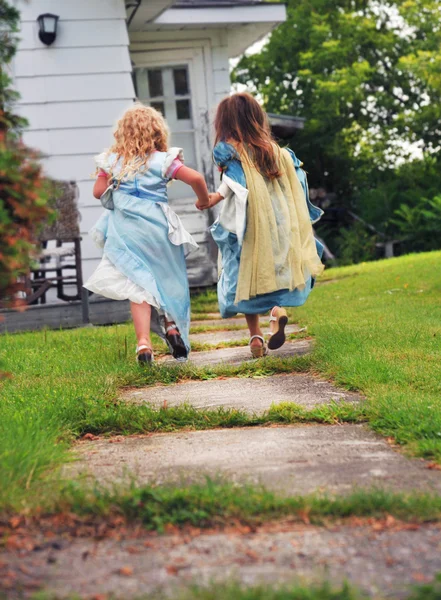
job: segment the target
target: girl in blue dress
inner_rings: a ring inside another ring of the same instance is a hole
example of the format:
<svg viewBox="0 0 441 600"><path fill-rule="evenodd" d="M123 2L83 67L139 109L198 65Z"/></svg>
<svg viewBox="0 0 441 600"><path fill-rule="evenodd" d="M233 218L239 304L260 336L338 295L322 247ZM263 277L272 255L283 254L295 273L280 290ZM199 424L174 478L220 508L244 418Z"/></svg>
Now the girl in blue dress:
<svg viewBox="0 0 441 600"><path fill-rule="evenodd" d="M321 218L322 211L310 203L305 173L301 168L301 163L290 149L282 149L273 141L266 115L258 103L250 94L240 93L225 98L219 105L215 121L216 145L213 152L214 160L222 173L222 183L216 194L210 194L210 207L222 202L219 217L210 230L219 248L221 257L221 270L218 285L218 298L221 315L226 318L235 316L239 312L244 313L249 327L251 352L254 357L264 356L268 349L278 349L285 342L285 327L289 319L285 307L299 306L305 302L313 286L314 280L324 269L321 262L322 246L313 236L312 224ZM270 311L271 335L267 346L259 324L259 314Z"/></svg>
<svg viewBox="0 0 441 600"><path fill-rule="evenodd" d="M139 363L152 363L153 357L150 330L156 331L166 342L176 360L186 360L189 354L190 298L185 259L186 252L198 246L168 204L167 185L172 179L180 180L192 187L198 199L196 205L200 210L209 206L208 190L202 175L183 165L183 154L180 148L168 148L168 129L162 115L153 108L137 103L126 112L117 124L114 145L96 158L98 174L94 187L94 197L100 198L112 188L112 209L105 211L91 232L92 237L103 249L103 259L85 285L90 291L115 300L129 300L137 339L136 355Z"/></svg>

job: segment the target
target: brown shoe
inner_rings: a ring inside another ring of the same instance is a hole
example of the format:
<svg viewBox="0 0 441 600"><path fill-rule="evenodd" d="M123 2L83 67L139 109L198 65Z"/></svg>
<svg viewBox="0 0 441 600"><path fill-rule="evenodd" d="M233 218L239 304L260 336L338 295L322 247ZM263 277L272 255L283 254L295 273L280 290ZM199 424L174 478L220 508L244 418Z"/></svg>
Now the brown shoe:
<svg viewBox="0 0 441 600"><path fill-rule="evenodd" d="M274 307L271 312L270 317L270 327L271 331L268 346L270 350L274 350L279 348L286 342L285 328L288 323L288 318L287 313L285 309L280 307Z"/></svg>

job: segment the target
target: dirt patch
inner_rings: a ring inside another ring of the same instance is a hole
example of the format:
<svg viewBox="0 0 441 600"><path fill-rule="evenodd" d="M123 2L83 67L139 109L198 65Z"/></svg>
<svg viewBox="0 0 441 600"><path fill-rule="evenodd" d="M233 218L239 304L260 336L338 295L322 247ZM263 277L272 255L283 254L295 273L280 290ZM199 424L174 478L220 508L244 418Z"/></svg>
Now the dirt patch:
<svg viewBox="0 0 441 600"><path fill-rule="evenodd" d="M81 598L110 598L131 599L159 591L173 598L177 588L196 582L200 585L236 579L248 585L261 583L279 585L301 578L305 581L329 579L337 584L346 579L372 597L377 596L399 599L406 598L411 584L429 582L441 568L441 529L437 524L424 525L404 524L389 517L383 521L354 519L327 528L285 522L271 523L253 530L249 526L237 524L218 530L206 531L192 528L182 531L170 529L166 535L150 534L140 527L128 526L122 523L102 524L78 520L69 515L58 517L58 523L50 519L43 520L37 532L29 525L21 544L10 542L0 554L0 588L10 600L29 596L41 587L63 598L76 594ZM13 540L13 530L4 539Z"/></svg>

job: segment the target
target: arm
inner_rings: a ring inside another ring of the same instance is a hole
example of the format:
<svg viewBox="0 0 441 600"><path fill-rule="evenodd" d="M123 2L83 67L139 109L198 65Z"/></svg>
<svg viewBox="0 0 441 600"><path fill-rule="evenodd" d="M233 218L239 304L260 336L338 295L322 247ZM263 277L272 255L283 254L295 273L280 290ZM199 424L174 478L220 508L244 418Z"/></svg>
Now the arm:
<svg viewBox="0 0 441 600"><path fill-rule="evenodd" d="M110 178L107 173L101 170L100 171L94 185L93 194L96 199L100 199L102 195L108 187Z"/></svg>
<svg viewBox="0 0 441 600"><path fill-rule="evenodd" d="M181 166L175 175L175 179L182 181L188 185L191 186L197 197L196 207L201 210L209 207L210 205L208 190L204 177L196 171L185 166Z"/></svg>
<svg viewBox="0 0 441 600"><path fill-rule="evenodd" d="M209 194L210 202L210 208L214 206L223 200L230 194L230 190L226 183L222 182L217 191L217 192Z"/></svg>

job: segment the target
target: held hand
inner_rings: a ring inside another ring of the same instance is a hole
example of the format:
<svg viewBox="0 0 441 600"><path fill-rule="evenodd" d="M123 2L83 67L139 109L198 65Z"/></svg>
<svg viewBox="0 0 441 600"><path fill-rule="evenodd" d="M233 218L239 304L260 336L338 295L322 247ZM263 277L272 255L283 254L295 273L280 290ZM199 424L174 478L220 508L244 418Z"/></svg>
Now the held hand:
<svg viewBox="0 0 441 600"><path fill-rule="evenodd" d="M210 208L210 203L204 203L199 199L198 199L195 204L195 206L197 209L201 211Z"/></svg>
<svg viewBox="0 0 441 600"><path fill-rule="evenodd" d="M224 199L222 195L218 192L214 192L216 193L210 193L209 196L210 207L213 207Z"/></svg>

